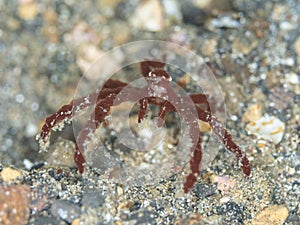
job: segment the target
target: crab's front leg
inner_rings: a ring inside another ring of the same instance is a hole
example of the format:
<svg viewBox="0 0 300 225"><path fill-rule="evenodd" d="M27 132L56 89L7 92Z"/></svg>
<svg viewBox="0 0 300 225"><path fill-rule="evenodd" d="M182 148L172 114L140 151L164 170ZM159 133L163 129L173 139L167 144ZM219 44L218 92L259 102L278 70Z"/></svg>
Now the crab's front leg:
<svg viewBox="0 0 300 225"><path fill-rule="evenodd" d="M97 97L98 93L97 92L93 92L87 96L74 99L68 104L64 105L55 113L47 117L39 135L37 137L41 150L46 150L50 142L51 131L59 130L63 127L65 123L71 122L73 117L80 112L86 108L87 108L92 105L95 104Z"/></svg>

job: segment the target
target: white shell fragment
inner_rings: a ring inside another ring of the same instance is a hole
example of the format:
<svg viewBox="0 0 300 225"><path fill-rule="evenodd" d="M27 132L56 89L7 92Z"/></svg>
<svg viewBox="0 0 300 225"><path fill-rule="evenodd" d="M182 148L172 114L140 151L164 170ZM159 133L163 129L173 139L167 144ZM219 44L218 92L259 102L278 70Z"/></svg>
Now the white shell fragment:
<svg viewBox="0 0 300 225"><path fill-rule="evenodd" d="M274 116L270 116L266 114L265 116L261 118L246 125L246 128L245 128L248 133L248 134L252 134L260 138L266 139L271 141L277 144L281 141L284 133L285 128L285 124L280 120Z"/></svg>

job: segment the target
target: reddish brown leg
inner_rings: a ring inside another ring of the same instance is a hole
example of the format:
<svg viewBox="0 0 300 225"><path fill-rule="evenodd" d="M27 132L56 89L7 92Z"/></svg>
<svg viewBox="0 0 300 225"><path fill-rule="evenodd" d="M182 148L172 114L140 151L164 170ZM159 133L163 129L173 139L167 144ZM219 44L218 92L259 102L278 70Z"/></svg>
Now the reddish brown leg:
<svg viewBox="0 0 300 225"><path fill-rule="evenodd" d="M209 105L209 103L207 99L208 99L208 96L204 94L190 94L189 96L195 104L204 104Z"/></svg>
<svg viewBox="0 0 300 225"><path fill-rule="evenodd" d="M109 114L111 106L112 106L116 96L127 84L116 80L109 79L103 86L97 97L97 102L94 110L85 124L83 128L80 132L76 140L76 151L74 156L74 160L77 166L80 173L84 172L84 168L83 164L86 162L83 155L85 147L85 143L87 143L91 140L91 136L99 126L104 121L106 116Z"/></svg>
<svg viewBox="0 0 300 225"><path fill-rule="evenodd" d="M144 61L140 63L140 68L141 74L145 77L147 77L149 73L150 72L154 70L155 69L162 69L165 65L165 63L156 61Z"/></svg>
<svg viewBox="0 0 300 225"><path fill-rule="evenodd" d="M52 130L61 129L65 123L70 122L75 115L80 112L86 108L90 106L95 104L100 98L104 99L107 96L112 92L112 89L119 88L119 89L125 86L127 84L116 80L109 79L104 85L101 91L96 91L92 93L87 96L74 99L68 104L61 107L56 113L51 115L46 118L45 123L42 128L39 137L39 143L42 148L45 149L48 147L51 133Z"/></svg>
<svg viewBox="0 0 300 225"><path fill-rule="evenodd" d="M216 101L212 96L208 102L209 97L208 95L202 94L190 94L192 95L188 95L197 106L199 104L205 106L202 109L211 113L211 114L215 114L212 112L215 112L217 106L217 102Z"/></svg>
<svg viewBox="0 0 300 225"><path fill-rule="evenodd" d="M250 164L248 159L245 154L238 145L234 142L233 141L231 136L214 115L211 115L211 113L203 110L198 107L197 106L197 111L199 119L205 122L209 123L213 131L217 136L220 141L227 149L235 154L238 161L245 175L249 176L251 172Z"/></svg>
<svg viewBox="0 0 300 225"><path fill-rule="evenodd" d="M51 115L47 117L39 135L39 143L42 148L42 149L46 149L48 147L52 130L61 129L65 123L70 122L75 115L79 112L80 112L84 109L94 104L97 98L98 93L96 92L95 92L85 97L81 97L77 99L72 100L69 104L62 106L56 113Z"/></svg>
<svg viewBox="0 0 300 225"><path fill-rule="evenodd" d="M187 193L190 191L196 182L197 180L197 176L199 175L200 171L200 166L202 158L201 139L200 135L197 142L197 143L190 160L190 169L191 171L186 178L186 179L183 186L184 192Z"/></svg>
<svg viewBox="0 0 300 225"><path fill-rule="evenodd" d="M104 100L97 102L94 112L91 115L89 119L85 124L83 129L80 132L76 140L76 152L74 156L74 160L77 166L80 173L84 172L84 165L82 165L86 162L84 156L85 145L91 140L91 136L94 134L95 130L99 127L100 123L104 122L106 116L109 114L110 108L112 105L116 94L112 94Z"/></svg>
<svg viewBox="0 0 300 225"><path fill-rule="evenodd" d="M160 127L163 125L163 121L165 120L165 117L169 112L174 111L174 107L167 101L164 101L163 104L160 105L160 111L158 113L158 122L157 126Z"/></svg>
<svg viewBox="0 0 300 225"><path fill-rule="evenodd" d="M140 107L138 113L138 123L140 123L144 118L145 117L148 105L148 99L146 98L144 98L139 101Z"/></svg>

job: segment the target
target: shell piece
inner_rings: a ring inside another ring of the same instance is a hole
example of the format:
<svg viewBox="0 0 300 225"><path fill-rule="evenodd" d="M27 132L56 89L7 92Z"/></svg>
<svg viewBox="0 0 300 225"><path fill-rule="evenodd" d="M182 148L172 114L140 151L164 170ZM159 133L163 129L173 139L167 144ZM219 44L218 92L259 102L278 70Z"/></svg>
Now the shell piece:
<svg viewBox="0 0 300 225"><path fill-rule="evenodd" d="M274 116L270 116L266 114L264 117L262 117L255 121L248 123L245 128L248 133L248 134L252 134L260 138L266 139L271 141L277 144L281 141L284 133L285 128L285 124L280 120Z"/></svg>
<svg viewBox="0 0 300 225"><path fill-rule="evenodd" d="M262 113L262 109L261 104L257 103L257 104L252 105L248 107L248 108L244 114L242 118L242 122L253 122L259 119L260 117L261 119Z"/></svg>

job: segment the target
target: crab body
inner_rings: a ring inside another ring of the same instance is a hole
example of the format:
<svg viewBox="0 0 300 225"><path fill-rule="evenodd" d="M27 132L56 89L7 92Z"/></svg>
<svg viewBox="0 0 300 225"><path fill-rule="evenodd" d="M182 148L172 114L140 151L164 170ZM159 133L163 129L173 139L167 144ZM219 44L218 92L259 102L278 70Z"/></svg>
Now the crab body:
<svg viewBox="0 0 300 225"><path fill-rule="evenodd" d="M176 112L184 119L189 128L189 135L192 141L191 154L189 162L190 168L190 172L186 177L183 187L185 193L189 192L194 185L200 172L200 166L202 159L201 137L198 120L200 120L208 123L219 140L228 150L234 153L245 175L250 176L250 166L249 161L238 145L233 141L231 136L218 120L211 112L207 96L203 94L194 94L182 96L178 95L171 84L172 78L164 69L165 63L156 61L143 61L140 65L141 73L148 84L144 87L134 87L129 84L116 80L111 79L107 80L101 88L87 96L72 100L69 104L63 106L55 113L47 118L39 136L40 147L45 148L49 145L50 136L52 130L61 129L61 125L69 121L81 111L88 107L94 106L93 112L85 123L76 140L76 150L74 159L80 173L84 172L84 164L86 161L84 155L86 144L91 140L91 136L105 119L109 115L111 107L126 101L139 102L138 123L140 123L145 117L149 104L155 105L159 107L157 126L162 126L166 116L170 112ZM206 110L199 106L199 104L206 105ZM126 92L121 91L126 88Z"/></svg>

